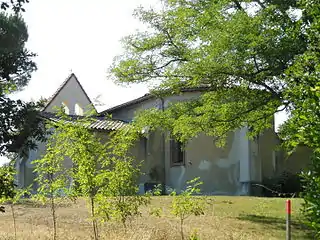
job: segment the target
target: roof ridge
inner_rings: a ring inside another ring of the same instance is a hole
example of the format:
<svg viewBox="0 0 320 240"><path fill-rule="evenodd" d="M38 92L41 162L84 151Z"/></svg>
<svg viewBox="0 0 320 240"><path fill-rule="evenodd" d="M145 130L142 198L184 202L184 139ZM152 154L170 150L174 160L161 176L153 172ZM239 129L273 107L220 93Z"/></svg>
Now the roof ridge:
<svg viewBox="0 0 320 240"><path fill-rule="evenodd" d="M100 112L99 114L102 115L108 114L110 112L126 107L143 102L143 101L148 100L152 98L155 98L160 97L150 92L147 93L139 97L134 99L120 104L106 109ZM209 88L209 86L201 86L197 87L190 87L182 88L180 89L181 93L187 92L200 91L208 90Z"/></svg>

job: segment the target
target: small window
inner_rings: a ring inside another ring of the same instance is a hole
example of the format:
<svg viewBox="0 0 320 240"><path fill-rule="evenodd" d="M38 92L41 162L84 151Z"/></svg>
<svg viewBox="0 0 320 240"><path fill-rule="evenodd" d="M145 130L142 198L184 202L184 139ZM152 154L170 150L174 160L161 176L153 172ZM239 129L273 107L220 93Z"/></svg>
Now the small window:
<svg viewBox="0 0 320 240"><path fill-rule="evenodd" d="M83 116L83 110L77 102L75 105L75 114L81 116Z"/></svg>
<svg viewBox="0 0 320 240"><path fill-rule="evenodd" d="M69 115L70 113L70 111L67 105L63 102L62 101L62 106L66 114Z"/></svg>
<svg viewBox="0 0 320 240"><path fill-rule="evenodd" d="M185 161L185 154L182 143L172 139L170 141L170 148L171 166L179 166L184 165Z"/></svg>
<svg viewBox="0 0 320 240"><path fill-rule="evenodd" d="M147 150L147 139L146 137L142 137L140 140L140 150L142 157L143 155L144 160L148 159L147 158L147 153L148 155Z"/></svg>

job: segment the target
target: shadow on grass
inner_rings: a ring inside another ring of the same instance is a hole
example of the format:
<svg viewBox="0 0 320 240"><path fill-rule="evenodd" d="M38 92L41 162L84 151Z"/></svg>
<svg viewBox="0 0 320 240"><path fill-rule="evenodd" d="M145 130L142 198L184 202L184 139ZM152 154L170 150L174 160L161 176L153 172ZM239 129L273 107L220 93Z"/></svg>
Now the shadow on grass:
<svg viewBox="0 0 320 240"><path fill-rule="evenodd" d="M277 230L285 231L286 229L286 220L284 219L273 217L257 215L249 214L242 214L236 218L240 219L238 220L248 221L262 225L267 229L270 228ZM311 229L311 228L306 225L301 221L297 220L291 220L291 226L293 235L299 234L299 236L303 236L304 238L302 239L314 239L314 233Z"/></svg>

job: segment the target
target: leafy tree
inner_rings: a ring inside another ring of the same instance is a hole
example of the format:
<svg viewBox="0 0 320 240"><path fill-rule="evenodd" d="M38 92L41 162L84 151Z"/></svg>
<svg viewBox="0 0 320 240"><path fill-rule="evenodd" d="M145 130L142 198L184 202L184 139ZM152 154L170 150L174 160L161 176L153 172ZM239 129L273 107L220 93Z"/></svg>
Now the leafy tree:
<svg viewBox="0 0 320 240"><path fill-rule="evenodd" d="M199 177L198 177L186 182L187 184L186 189L182 191L178 194L176 190L172 190L170 194L173 198L171 204L171 214L176 217L180 219L180 230L181 240L185 239L185 235L183 229L184 221L189 217L193 215L198 216L203 215L207 206L207 203L204 197L198 196L193 196L201 193L200 187L203 183L201 182ZM161 209L155 208L151 210L150 214L159 217L161 216ZM161 186L156 187L153 192L158 197L161 193ZM197 239L198 235L195 231L190 237L190 239Z"/></svg>
<svg viewBox="0 0 320 240"><path fill-rule="evenodd" d="M320 205L320 200L319 196L320 192L320 141L319 137L320 131L320 81L320 34L320 2L312 0L302 0L300 3L304 10L302 15L302 19L305 24L304 31L308 38L307 50L297 58L294 65L289 69L287 73L289 77L288 85L288 89L286 93L286 98L290 99L291 104L290 108L291 112L291 116L285 125L281 128L281 133L286 140L285 145L292 150L297 146L301 144L308 146L314 150L314 155L312 158L312 163L309 171L302 174L304 185L304 191L302 195L305 201L304 208L304 212L307 218L308 224L315 229L317 235L316 238L320 237L320 223L319 219Z"/></svg>
<svg viewBox="0 0 320 240"><path fill-rule="evenodd" d="M146 24L149 30L128 36L123 39L125 53L116 58L110 70L111 75L117 83L136 83L145 82L154 85L152 90L156 95L179 94L183 88L198 88L204 91L200 98L172 105L163 113L151 112L152 117L144 118L155 124L163 126L169 130L179 140L184 141L204 131L209 135L223 137L231 130L245 126L250 126L252 136L259 133L264 129L270 127L275 112L289 108L290 102L283 96L286 89L286 76L285 72L293 63L296 56L305 52L307 47L303 24L297 15L299 8L297 1L282 1L272 0L268 1L200 0L196 1L186 0L168 0L163 2L162 10L138 8L135 12L136 17L141 21Z"/></svg>
<svg viewBox="0 0 320 240"><path fill-rule="evenodd" d="M204 213L204 212L206 205L204 199L200 197L195 197L192 195L199 194L200 190L199 186L203 183L199 181L200 177L194 179L187 182L187 186L185 191L182 191L178 196L175 190L171 194L173 197L172 204L171 209L172 207L172 214L180 219L180 231L182 240L184 239L183 225L185 220L190 216L193 215L197 216L205 214Z"/></svg>
<svg viewBox="0 0 320 240"><path fill-rule="evenodd" d="M37 117L37 112L43 105L41 102L37 103L31 102L27 103L20 100L13 100L10 95L21 90L27 85L31 77L31 73L36 70L36 65L33 60L35 54L26 49L25 44L28 39L27 27L21 16L17 14L13 15L9 15L4 12L0 12L0 43L1 47L0 52L0 136L0 155L4 155L8 152L17 151L21 150L20 153L24 153L23 148L27 149L31 147L35 148L34 141L43 139L43 130L40 121ZM21 10L22 4L27 1L21 0L16 1L1 2L1 8L4 9L11 7L16 11Z"/></svg>
<svg viewBox="0 0 320 240"><path fill-rule="evenodd" d="M138 191L137 182L138 184L138 179L141 174L139 166L129 157L125 155L121 157L115 157L110 158L111 162L111 169L103 171L102 176L107 180L107 184L102 187L97 199L98 205L98 213L104 222L112 220L121 222L126 230L126 228L128 219L141 214L139 209L141 205L145 205L149 203L149 199L147 196L137 195Z"/></svg>
<svg viewBox="0 0 320 240"><path fill-rule="evenodd" d="M9 204L11 209L12 216L14 229L14 234L16 240L17 238L16 218L14 206L24 195L29 193L29 189L18 189L15 184L15 179L14 179L16 172L13 165L8 164L1 167L0 168L0 181L3 181L0 185L1 192L0 197L0 203L2 203Z"/></svg>
<svg viewBox="0 0 320 240"><path fill-rule="evenodd" d="M49 138L55 142L55 155L62 155L63 157L72 161L72 169L68 172L72 178L73 186L72 192L79 196L87 197L89 199L90 211L92 222L94 237L94 239L99 239L98 226L95 207L96 203L96 195L105 182L103 178L101 178L102 166L108 166L107 147L102 142L101 137L91 131L86 127L92 122L89 116L84 118L80 117L73 120L61 113L59 115L60 118L66 121L58 121L54 123L54 134Z"/></svg>
<svg viewBox="0 0 320 240"><path fill-rule="evenodd" d="M37 161L36 169L42 176L44 172L55 176L51 181L46 182L39 176L39 184L45 184L42 196L46 197L49 192L49 198L53 199L50 193L65 188L66 178L72 178L73 186L67 193L88 198L94 236L94 239L99 239L97 220L120 220L126 227L126 222L128 218L139 214L139 206L148 202L148 199L142 196L137 196L137 181L140 174L139 167L127 154L128 145L124 143L121 145L114 145L118 141L112 140L113 137L108 138L106 143L103 143L103 136L93 132L87 127L94 121L90 114L83 117L71 118L60 111L56 117L56 121L51 122L48 126L52 129L52 133L49 138L49 143L47 152L43 159ZM62 163L68 158L72 163L68 170Z"/></svg>
<svg viewBox="0 0 320 240"><path fill-rule="evenodd" d="M49 202L50 205L53 223L53 239L56 240L57 238L57 221L56 210L57 206L56 204L59 199L65 196L69 189L68 190L70 180L69 176L71 175L70 169L66 168L64 164L65 160L65 157L61 143L59 140L59 131L51 131L51 135L48 139L46 154L40 159L32 161L35 166L35 172L37 176L35 180L38 185L37 192L35 198L45 203ZM47 128L52 129L52 123L49 123Z"/></svg>
<svg viewBox="0 0 320 240"><path fill-rule="evenodd" d="M318 194L313 195L307 191L312 188L316 193L319 188L319 165L320 107L319 62L320 0L246 0L242 1L234 0L163 0L161 9L150 9L138 8L135 12L135 16L148 27L147 31L128 36L123 39L125 53L115 59L110 69L110 73L114 81L122 84L137 83L150 83L154 94L162 96L180 93L183 88L198 88L204 92L199 98L171 105L164 112L154 109L141 113L135 121L136 125L153 127L168 131L180 141L185 141L202 132L220 139L222 144L227 132L245 126L249 127L251 136L257 135L270 126L274 115L277 111L286 111L290 114L289 119L281 128L281 135L286 140L284 145L292 151L301 143L315 150L311 172L304 175L307 188L304 194L306 202L305 208L310 224L319 232L320 227L317 214L320 208Z"/></svg>
<svg viewBox="0 0 320 240"><path fill-rule="evenodd" d="M7 198L13 198L14 196L14 187L15 187L13 179L13 173L12 168L10 168L7 166L2 166L0 169L0 199ZM0 208L0 212L5 212L5 209L2 205Z"/></svg>
<svg viewBox="0 0 320 240"><path fill-rule="evenodd" d="M15 13L19 13L20 11L24 12L25 10L23 6L24 4L29 2L29 0L11 0L9 1L0 1L0 7L2 10L6 10L11 8Z"/></svg>

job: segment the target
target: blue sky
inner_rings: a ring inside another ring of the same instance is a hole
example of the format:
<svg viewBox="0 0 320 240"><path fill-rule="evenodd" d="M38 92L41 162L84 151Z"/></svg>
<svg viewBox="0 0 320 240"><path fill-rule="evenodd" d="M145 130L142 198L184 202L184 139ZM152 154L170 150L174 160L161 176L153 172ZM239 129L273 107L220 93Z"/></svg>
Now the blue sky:
<svg viewBox="0 0 320 240"><path fill-rule="evenodd" d="M50 97L71 72L75 73L90 98L93 99L100 95L99 99L104 105L99 110L114 106L145 94L148 89L143 85L124 88L116 85L107 78L107 70L115 56L121 54L122 50L120 42L121 38L130 34L144 27L132 15L134 9L140 5L145 6L155 5L159 0L77 0L31 0L29 4L25 5L26 10L24 18L28 26L29 34L28 48L39 55L35 59L39 69L33 74L30 83L25 89L14 96L27 101L32 99L37 100L41 97ZM276 116L276 125L282 122L285 117L284 113ZM0 164L5 160L0 158Z"/></svg>

